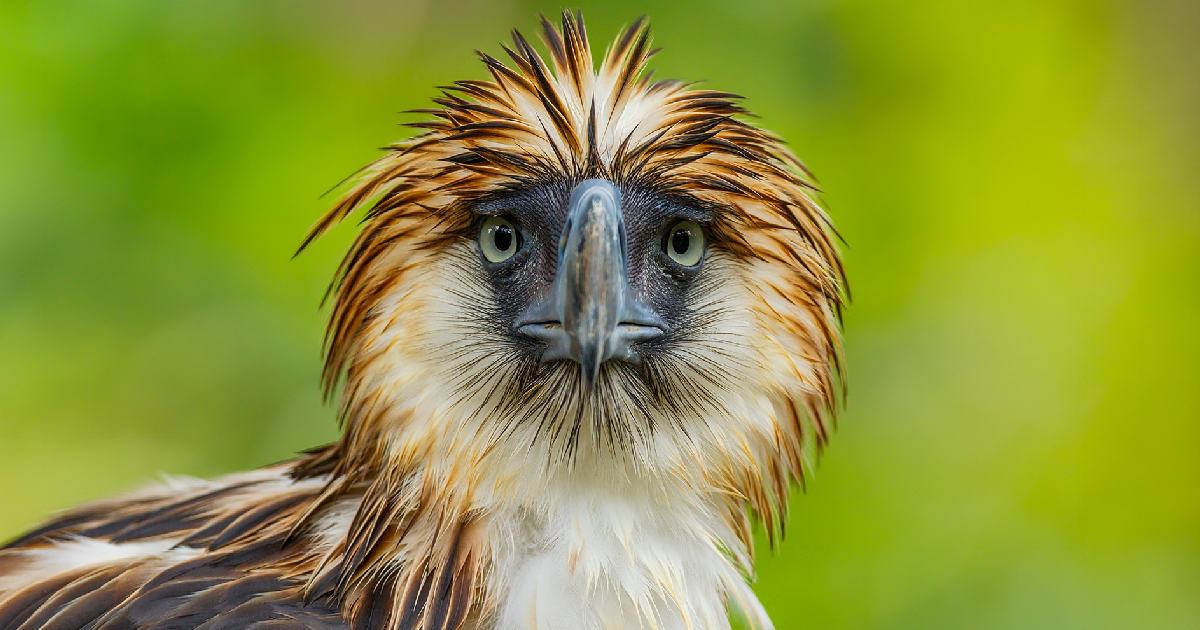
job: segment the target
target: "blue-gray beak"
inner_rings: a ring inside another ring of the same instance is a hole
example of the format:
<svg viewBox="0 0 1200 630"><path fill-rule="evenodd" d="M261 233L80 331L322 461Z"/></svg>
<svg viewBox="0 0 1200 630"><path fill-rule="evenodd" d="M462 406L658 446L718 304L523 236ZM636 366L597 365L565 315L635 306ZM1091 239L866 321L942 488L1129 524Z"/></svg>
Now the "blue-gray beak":
<svg viewBox="0 0 1200 630"><path fill-rule="evenodd" d="M659 317L632 294L627 277L628 261L625 232L619 190L607 180L593 179L579 183L571 195L559 249L558 265L552 290L547 300L534 306L518 323L518 332L547 343L542 361L571 360L580 363L585 383L590 387L598 377L601 365L611 359L635 363L638 359L633 345L664 334L665 325Z"/></svg>

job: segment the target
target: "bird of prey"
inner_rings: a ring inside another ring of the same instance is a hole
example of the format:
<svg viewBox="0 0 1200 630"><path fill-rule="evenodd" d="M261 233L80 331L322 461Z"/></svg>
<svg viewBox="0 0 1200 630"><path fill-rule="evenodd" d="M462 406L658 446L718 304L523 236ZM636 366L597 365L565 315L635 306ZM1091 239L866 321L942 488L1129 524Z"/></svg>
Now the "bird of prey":
<svg viewBox="0 0 1200 630"><path fill-rule="evenodd" d="M645 66L655 51L643 20L623 29L595 64L581 15L567 12L557 26L542 18L543 53L516 31L505 61L479 52L491 79L457 81L445 89L413 138L387 147L318 223L300 249L348 216L361 214L363 226L331 283L332 313L327 333L324 387L339 400L341 439L287 462L210 481L173 479L125 497L72 509L0 549L0 629L281 628L444 630L723 629L739 616L749 628L773 627L750 587L752 522L761 522L773 541L781 533L790 485L800 480L826 440L842 396L840 313L847 293L835 230L817 201L811 177L778 137L751 124L739 96L678 81L653 79Z"/></svg>

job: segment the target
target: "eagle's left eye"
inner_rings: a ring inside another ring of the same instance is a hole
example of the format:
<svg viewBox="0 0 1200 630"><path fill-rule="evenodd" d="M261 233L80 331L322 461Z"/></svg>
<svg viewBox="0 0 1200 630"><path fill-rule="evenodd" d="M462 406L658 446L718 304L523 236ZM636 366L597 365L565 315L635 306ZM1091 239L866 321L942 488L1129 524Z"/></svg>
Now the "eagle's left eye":
<svg viewBox="0 0 1200 630"><path fill-rule="evenodd" d="M519 249L521 242L521 234L518 228L510 221L502 217L489 217L482 224L479 236L479 246L486 260L492 263L501 263L511 258Z"/></svg>

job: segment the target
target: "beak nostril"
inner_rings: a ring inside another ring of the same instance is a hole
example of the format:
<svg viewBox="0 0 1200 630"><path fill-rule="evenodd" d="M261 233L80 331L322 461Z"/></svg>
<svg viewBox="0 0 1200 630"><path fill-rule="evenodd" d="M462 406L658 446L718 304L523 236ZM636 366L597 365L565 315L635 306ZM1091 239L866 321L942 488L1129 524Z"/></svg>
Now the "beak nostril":
<svg viewBox="0 0 1200 630"><path fill-rule="evenodd" d="M516 333L545 345L541 355L541 362L570 360L597 372L601 363L610 360L623 361L627 364L637 364L643 359L636 351L637 344L653 341L666 334L666 327L658 323L636 322L623 322L614 327L610 335L599 348L589 348L593 352L584 353L571 342L571 336L561 322L519 322L516 327Z"/></svg>
<svg viewBox="0 0 1200 630"><path fill-rule="evenodd" d="M616 327L616 331L623 335L648 336L661 336L665 331L659 325L627 322L622 322Z"/></svg>
<svg viewBox="0 0 1200 630"><path fill-rule="evenodd" d="M614 346L625 346L625 347L659 338L665 334L665 330L657 325L650 325L627 323L623 323L618 326L614 332Z"/></svg>

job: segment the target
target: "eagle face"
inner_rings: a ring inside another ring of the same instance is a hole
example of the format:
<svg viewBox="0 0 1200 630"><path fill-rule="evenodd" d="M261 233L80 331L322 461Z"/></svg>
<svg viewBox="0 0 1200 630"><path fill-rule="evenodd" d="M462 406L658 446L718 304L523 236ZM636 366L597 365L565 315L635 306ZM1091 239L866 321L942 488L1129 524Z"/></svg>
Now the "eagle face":
<svg viewBox="0 0 1200 630"><path fill-rule="evenodd" d="M514 342L524 347L523 359L541 362L570 361L577 365L585 387L593 387L604 363L613 360L636 366L661 355L674 329L676 342L693 306L689 301L690 291L703 263L707 243L702 224L710 221L712 214L664 191L623 188L605 179L590 179L579 182L564 179L527 194L515 193L479 208L478 249L501 311L497 325L507 327Z"/></svg>
<svg viewBox="0 0 1200 630"><path fill-rule="evenodd" d="M592 443L622 454L670 426L686 432L687 423L721 408L720 390L731 386L746 365L744 342L737 333L749 327L730 307L729 291L736 282L728 256L710 246L713 209L666 188L565 174L552 180L512 188L472 206L472 220L460 246L447 248L444 264L458 270L445 289L438 327L462 332L436 354L447 359L443 382L456 383L459 393L477 389L480 383L496 383L483 408L469 410L489 415L503 432L507 423L537 419L544 427L530 439L546 440L552 456L570 456L585 429L595 437Z"/></svg>

